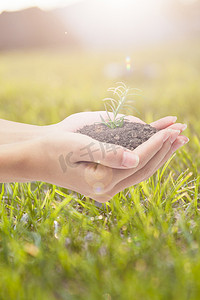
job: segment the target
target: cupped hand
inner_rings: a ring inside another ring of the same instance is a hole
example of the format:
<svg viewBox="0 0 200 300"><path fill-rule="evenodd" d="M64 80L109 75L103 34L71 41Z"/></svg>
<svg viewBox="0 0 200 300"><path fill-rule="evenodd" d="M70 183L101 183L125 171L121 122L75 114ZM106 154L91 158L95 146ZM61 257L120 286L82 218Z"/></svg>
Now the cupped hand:
<svg viewBox="0 0 200 300"><path fill-rule="evenodd" d="M104 202L109 200L116 194L122 190L138 183L148 178L156 172L156 170L162 166L178 148L185 144L188 140L186 137L179 134L187 127L183 124L175 123L177 118L169 116L150 124L160 130L147 141L138 147L133 151L127 150L120 146L115 146L99 142L85 135L73 132L79 128L100 121L100 113L106 118L106 112L83 112L69 117L57 124L57 130L52 134L45 137L45 142L43 142L43 152L46 155L42 161L46 162L42 168L46 172L41 172L41 176L40 180L46 181L73 190L100 202ZM136 117L128 116L129 121L145 123Z"/></svg>
<svg viewBox="0 0 200 300"><path fill-rule="evenodd" d="M69 116L60 122L52 126L57 130L63 130L69 132L75 132L79 129L86 125L90 125L95 123L102 122L101 117L99 116L101 116L107 121L108 121L108 117L106 111L91 111L87 112L82 112L73 114ZM167 128L177 129L182 131L186 128L186 124L175 123L177 119L177 117L173 116L167 116L156 121L149 124L159 130ZM133 122L141 123L145 124L145 122L138 118L134 116L126 116L125 119L130 121ZM112 119L113 113L109 112L109 114ZM124 116L122 114L118 114L118 117Z"/></svg>
<svg viewBox="0 0 200 300"><path fill-rule="evenodd" d="M106 111L91 111L89 112L82 112L73 114L69 116L62 121L54 125L55 128L65 130L69 132L75 132L79 129L80 129L86 125L90 125L95 123L102 122L100 115L101 116L102 116L107 122L108 118ZM131 120L132 122L136 122L145 123L139 119L139 118L131 116L129 116L125 118ZM112 119L113 113L109 112L109 114L111 117ZM122 114L118 114L118 117L124 116Z"/></svg>

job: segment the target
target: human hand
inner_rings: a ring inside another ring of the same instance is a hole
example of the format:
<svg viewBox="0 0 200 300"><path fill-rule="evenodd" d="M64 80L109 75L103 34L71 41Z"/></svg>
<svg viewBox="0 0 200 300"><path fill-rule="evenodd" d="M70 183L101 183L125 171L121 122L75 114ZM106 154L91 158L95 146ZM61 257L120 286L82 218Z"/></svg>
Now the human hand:
<svg viewBox="0 0 200 300"><path fill-rule="evenodd" d="M39 164L32 165L32 179L46 181L73 190L100 202L104 202L109 200L117 193L125 188L138 183L148 178L169 159L173 152L187 142L187 137L178 135L185 128L185 124L174 124L176 118L172 117L167 117L155 122L151 124L161 131L159 131L147 141L132 151L127 150L120 146L116 146L112 151L103 151L102 148L107 149L108 144L101 143L85 135L61 130L55 131L41 140L42 151L40 151ZM128 160L126 166L123 163L123 153L129 153L131 157ZM92 144L94 150L91 155L82 151Z"/></svg>
<svg viewBox="0 0 200 300"><path fill-rule="evenodd" d="M75 132L79 129L80 129L86 125L91 125L98 122L102 122L100 115L101 116L107 121L108 121L107 111L92 111L88 112L82 112L73 114L69 116L62 121L58 123L53 125L57 131L57 129L64 130L70 132ZM134 122L144 123L143 121L136 117L132 116L128 116L125 118ZM112 119L113 114L114 113L108 112ZM124 116L122 114L118 114L118 117Z"/></svg>
<svg viewBox="0 0 200 300"><path fill-rule="evenodd" d="M96 111L92 112L82 112L73 114L69 116L60 122L56 124L52 125L50 125L50 129L46 132L52 132L53 129L58 130L63 130L69 132L75 132L79 129L80 129L86 125L90 125L95 123L96 122L102 122L101 118L99 117L101 116L107 121L108 121L107 112L105 111ZM151 123L150 125L154 127L159 130L167 128L176 129L181 131L181 132L186 128L184 124L175 124L177 117L172 116L168 116ZM127 116L124 118L132 122L142 123L145 124L145 122L138 118L134 116ZM124 116L122 114L118 114L118 117ZM114 115L110 112L109 112L110 116Z"/></svg>

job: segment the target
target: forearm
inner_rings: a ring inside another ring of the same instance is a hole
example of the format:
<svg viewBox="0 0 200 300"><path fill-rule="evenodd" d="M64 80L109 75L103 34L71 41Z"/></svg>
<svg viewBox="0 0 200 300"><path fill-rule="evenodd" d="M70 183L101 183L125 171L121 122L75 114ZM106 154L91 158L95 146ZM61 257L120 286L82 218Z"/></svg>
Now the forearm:
<svg viewBox="0 0 200 300"><path fill-rule="evenodd" d="M0 183L13 182L25 182L39 179L40 169L40 162L39 160L41 156L40 150L39 143L37 139L31 140L24 142L2 145L0 147Z"/></svg>
<svg viewBox="0 0 200 300"><path fill-rule="evenodd" d="M48 133L50 129L53 125L46 126L42 126L32 125L21 123L9 121L1 119L0 120L0 145L8 144L13 143L24 141L26 141L34 138L41 137Z"/></svg>

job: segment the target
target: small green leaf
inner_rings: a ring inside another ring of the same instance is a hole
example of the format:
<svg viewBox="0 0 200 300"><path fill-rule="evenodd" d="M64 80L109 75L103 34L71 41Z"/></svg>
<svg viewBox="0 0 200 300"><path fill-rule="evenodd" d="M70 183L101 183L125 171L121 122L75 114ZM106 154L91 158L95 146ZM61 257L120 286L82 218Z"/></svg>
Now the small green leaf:
<svg viewBox="0 0 200 300"><path fill-rule="evenodd" d="M112 98L106 98L102 100L106 102L104 105L108 119L107 123L102 117L102 119L103 123L107 125L108 127L113 128L119 127L123 126L125 117L121 118L117 118L118 115L122 109L126 108L130 108L136 110L131 104L135 101L127 98L131 95L140 95L136 93L130 93L130 91L141 91L141 90L133 88L128 88L123 82L119 82L116 84L120 84L116 87L110 87L107 91L114 93L112 94L116 96L120 99L117 100ZM113 119L109 114L108 107L110 109L113 114Z"/></svg>

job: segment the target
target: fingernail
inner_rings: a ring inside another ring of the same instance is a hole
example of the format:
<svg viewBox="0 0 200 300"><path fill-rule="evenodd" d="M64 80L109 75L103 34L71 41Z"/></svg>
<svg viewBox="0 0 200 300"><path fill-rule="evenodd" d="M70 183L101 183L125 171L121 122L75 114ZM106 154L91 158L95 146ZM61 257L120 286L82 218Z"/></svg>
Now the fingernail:
<svg viewBox="0 0 200 300"><path fill-rule="evenodd" d="M171 138L172 134L173 134L178 131L180 134L180 131L172 129L167 129L167 131L165 131L165 133L163 137L163 142L165 142L169 137L170 139L171 142Z"/></svg>
<svg viewBox="0 0 200 300"><path fill-rule="evenodd" d="M180 133L180 130L172 130L172 132L170 138L170 142L173 143L176 139Z"/></svg>
<svg viewBox="0 0 200 300"><path fill-rule="evenodd" d="M129 167L129 168L133 167L137 167L139 163L139 156L134 153L125 151L123 155L123 159L122 164L123 167Z"/></svg>
<svg viewBox="0 0 200 300"><path fill-rule="evenodd" d="M185 140L182 140L182 143L183 145L189 142L189 138L185 137Z"/></svg>
<svg viewBox="0 0 200 300"><path fill-rule="evenodd" d="M174 124L177 120L177 117L175 116L172 117L172 121Z"/></svg>
<svg viewBox="0 0 200 300"><path fill-rule="evenodd" d="M172 150L174 152L184 145L190 141L188 140L190 139L186 138L183 140L179 141L179 143L173 146L171 147L173 147Z"/></svg>
<svg viewBox="0 0 200 300"><path fill-rule="evenodd" d="M187 127L187 124L183 124L182 129L183 132Z"/></svg>

